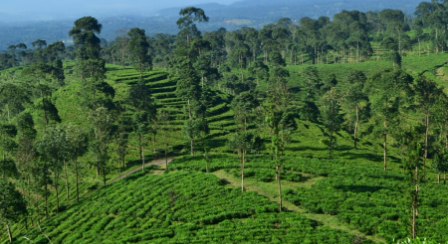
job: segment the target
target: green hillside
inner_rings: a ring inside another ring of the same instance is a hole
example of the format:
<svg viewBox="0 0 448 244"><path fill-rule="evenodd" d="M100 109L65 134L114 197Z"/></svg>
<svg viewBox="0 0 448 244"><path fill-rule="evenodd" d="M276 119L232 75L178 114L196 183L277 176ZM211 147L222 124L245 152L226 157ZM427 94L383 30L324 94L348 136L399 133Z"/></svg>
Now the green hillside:
<svg viewBox="0 0 448 244"><path fill-rule="evenodd" d="M226 143L236 129L230 104L234 97L213 88L213 99L207 114L207 119L210 123L210 133L207 137L211 146L208 164L199 142L198 157L179 157L170 163L168 172L164 173L157 167L148 167L145 173L137 173L102 187L102 179L94 173L94 166L85 167L80 187L81 200L78 204L73 197L74 184L70 184L71 200L61 198L61 213L55 214L55 197L52 192L49 201L50 217L42 219L40 231L34 218L34 227L21 225L14 225L13 232L17 243L47 243L47 236L54 243L290 243L358 243L381 242L394 238L403 238L409 235L408 210L404 209L406 184L399 147L394 145L395 138L388 138L393 145L389 150L389 171L382 171L382 140L369 132L369 122L359 129L366 135L360 138L357 150L353 149L352 133L342 130L336 133L338 143L334 153L334 160L327 160L328 150L324 142L326 135L322 124L296 119L298 126L286 148L282 177L285 212L278 213L278 195L275 178L275 168L267 149L270 141L264 140L265 148L260 153L252 152L245 166L245 193L240 192L239 160L236 155L231 155ZM187 117L184 112L186 103L175 95L178 78L171 75L170 71L156 69L142 73L144 82L150 89L158 109L170 113L170 122L165 133L157 133L154 142L151 134L145 135L147 159L163 157L163 141L169 142L169 155L177 155L189 149L188 139L182 134L182 126ZM423 186L419 225L424 227L419 234L442 242L446 237L443 230L446 224L446 217L433 221L441 213L445 212L445 185L435 183L436 174L427 172L429 183ZM88 127L87 114L80 99L81 84L76 75L73 63L64 63L67 84L52 94L63 124L74 123ZM434 78L440 85L446 86L444 67L447 54L432 55L423 57L410 56L403 58L403 67L413 75L424 74ZM371 61L362 63L315 65L321 78L335 73L340 90L348 89L348 85L344 79L351 70L361 70L369 76L392 64L385 61ZM114 102L125 101L130 86L139 81L139 73L135 68L107 65L106 82L115 89ZM303 80L300 75L305 66L286 66L291 74L288 83L292 92L302 97ZM131 133L128 153L126 157L126 170L135 169L139 163L137 134ZM114 166L107 176L108 181L119 176L118 162L113 161ZM1 72L20 79L21 68L12 68ZM38 127L42 127L44 122L40 113L35 111L34 116ZM90 153L80 159L87 162L94 160ZM74 174L71 169L68 174L68 181L73 182ZM64 197L67 192L61 184L59 195ZM257 131L257 124L248 125L251 131ZM265 89L266 83L261 83L260 90ZM268 135L268 131L261 131L261 135ZM2 239L8 239L3 232ZM206 163L210 172L206 173Z"/></svg>
<svg viewBox="0 0 448 244"><path fill-rule="evenodd" d="M346 243L355 237L340 231L328 228L295 212L276 213L277 205L266 198L253 192L240 193L239 189L226 186L226 182L217 178L213 175L189 171L159 175L143 174L139 173L102 188L79 204L73 206L69 209L45 222L41 230L55 243L218 243L287 243L300 241L302 243L331 242ZM48 239L36 229L25 235L37 243L45 243ZM28 243L27 239L21 239L16 243Z"/></svg>
<svg viewBox="0 0 448 244"><path fill-rule="evenodd" d="M413 243L409 239L425 238L440 243L447 241L448 201L446 179L448 168L448 57L445 31L448 21L437 17L448 15L447 3L432 2L419 7L416 19L408 18L402 11L387 9L378 12L342 11L333 18L323 17L316 20L305 17L297 21L283 18L260 29L244 28L230 32L224 29L205 33L198 32L196 23L209 21L202 9L193 7L182 9L178 23L179 35L158 34L149 38L143 29L118 30L116 39L108 43L99 38L103 25L91 16L77 20L70 32L74 45L66 47L63 41L48 44L42 39L35 40L32 50L23 43L8 46L8 51L0 52L0 219L0 243L362 243Z"/></svg>

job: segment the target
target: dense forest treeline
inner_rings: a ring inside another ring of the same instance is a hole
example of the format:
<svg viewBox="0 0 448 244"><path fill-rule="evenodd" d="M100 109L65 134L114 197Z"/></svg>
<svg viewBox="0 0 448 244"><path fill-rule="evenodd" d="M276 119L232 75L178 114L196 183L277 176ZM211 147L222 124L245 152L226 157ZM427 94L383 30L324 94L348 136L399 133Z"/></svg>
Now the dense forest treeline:
<svg viewBox="0 0 448 244"><path fill-rule="evenodd" d="M210 20L202 9L193 7L181 9L177 24L179 31L178 35L160 34L148 38L144 29L121 30L120 36L110 42L100 39L102 24L90 16L77 19L68 34L74 40L70 47L61 41L49 44L40 38L32 43L33 50L22 43L11 45L0 56L0 86L1 122L0 126L2 157L0 162L1 178L0 219L10 240L14 240L11 226L29 228L64 210L60 203L60 186L65 185L66 199L70 199L70 184L76 185L76 201L80 201L78 187L81 178L99 177L105 186L111 175L121 173L127 168L126 159L134 149L144 172L148 147L154 156L158 149L164 157L182 147L184 153L192 155L202 154L206 162L206 173L214 152L235 153L239 159L242 192L244 192L244 168L250 155L267 155L275 171L279 200L277 212L283 212L282 192L283 166L299 122L314 123L321 126L329 158L333 157L338 145L338 135L342 130L351 134L352 148L357 149L363 137L375 138L371 144L380 144L383 153L382 162L384 171L389 170L391 160L399 161L406 183L402 190L409 221L393 217L396 222L405 222L406 233L414 239L421 233L441 241L447 234L426 232L419 219L420 189L427 183L429 171L445 178L448 167L448 116L446 112L448 97L444 88L438 85L430 74L411 74L401 67L405 56L443 55L447 48L448 2L421 2L415 11L416 19L411 21L399 10L386 9L378 12L343 11L330 20L327 16L316 19L304 17L296 24L288 18L283 18L258 30L246 27L230 32L223 29L201 33L196 25ZM373 64L386 59L389 67L366 75L364 71L351 70L346 77L320 77L317 66L369 62ZM78 104L72 104L84 118L80 121L64 120L56 103L74 87ZM227 107L232 111L223 115L231 118L232 129L226 131L210 123ZM292 67L307 66L298 72L301 82L297 92L291 86ZM172 111L163 106L162 98L175 99ZM150 81L158 81L167 78L169 86L161 88ZM154 96L155 89L173 92L169 95ZM213 138L225 135L224 146ZM174 138L174 142L158 141L159 137ZM115 83L110 83L112 71L117 71ZM55 198L54 212L49 205L49 198ZM132 73L119 70L119 66L133 69ZM405 238L401 232L389 238ZM436 221L433 228L439 228L441 223Z"/></svg>
<svg viewBox="0 0 448 244"><path fill-rule="evenodd" d="M153 36L158 33L177 34L176 22L180 8L169 8L152 13L156 7L143 1L138 9L122 8L111 13L115 6L111 3L104 9L95 13L95 8L88 7L90 12L83 14L73 14L74 10L80 13L87 11L82 2L68 6L64 5L64 9L55 13L48 13L38 17L49 21L37 21L34 4L28 4L20 8L20 15L11 15L0 12L0 33L4 33L0 37L0 50L6 49L8 45L22 42L28 45L37 38L44 39L49 43L62 40L67 41L72 40L67 34L76 16L87 15L93 15L105 25L100 36L111 42L117 36L116 31L120 29L137 27L146 30L146 35ZM290 18L295 22L305 16L317 19L320 15L330 17L344 9L348 10L373 11L387 8L403 10L407 14L413 13L419 2L418 0L392 2L384 0L361 2L353 0L347 1L324 0L314 1L293 1L285 0L272 2L268 1L250 1L246 0L235 2L229 5L224 5L213 3L196 5L205 11L212 17L208 23L198 25L201 31L212 31L223 27L232 31L244 27L252 27L258 29L281 18ZM6 8L17 9L14 3L6 3ZM62 6L56 3L52 7Z"/></svg>
<svg viewBox="0 0 448 244"><path fill-rule="evenodd" d="M347 62L349 60L369 60L373 52L371 42L378 44L373 48L382 48L401 52L405 50L409 51L418 43L419 48L432 52L442 52L446 49L444 25L446 25L444 17L445 6L440 3L421 3L415 11L415 18L410 18L401 11L389 9L374 12L344 11L335 15L332 21L327 17L321 17L316 20L305 17L301 18L296 25L291 19L284 18L274 23L264 26L260 31L253 28L245 27L228 33L223 27L216 31L207 32L201 37L202 43L193 43L197 48L201 48L206 52L212 51L216 58L229 56L233 47L240 44L249 50L242 56L246 60L250 51L252 57L257 57L260 53L267 57L277 45L283 47L279 50L283 58L287 55L291 63L304 63L304 55L312 59L313 63ZM40 59L33 55L48 44L46 42L42 43L35 41L31 43L34 50L23 43L9 45L7 51L3 51L1 55L1 68L13 67L19 63L27 64ZM125 34L128 29L122 29L115 32L120 36L111 42L101 39L102 55L107 62L124 64L129 61L129 52L125 51L128 39ZM176 47L176 36L167 34L158 34L148 39L151 47L150 52L155 64L162 65ZM74 60L73 47L69 44L66 49L59 57L66 60ZM199 34L193 34L192 41ZM423 46L420 42L426 42ZM48 52L52 52L48 46Z"/></svg>

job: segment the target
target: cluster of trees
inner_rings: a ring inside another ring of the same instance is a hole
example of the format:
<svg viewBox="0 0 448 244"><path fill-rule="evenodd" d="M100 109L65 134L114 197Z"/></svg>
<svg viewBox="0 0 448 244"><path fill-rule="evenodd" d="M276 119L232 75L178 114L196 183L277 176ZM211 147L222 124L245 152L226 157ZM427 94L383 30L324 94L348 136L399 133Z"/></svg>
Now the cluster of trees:
<svg viewBox="0 0 448 244"><path fill-rule="evenodd" d="M7 75L3 77L0 85L1 120L0 125L2 158L0 162L1 179L0 220L6 226L10 240L13 240L10 225L16 222L24 222L27 227L29 222L33 226L36 220L39 225L44 211L46 217L49 213L48 200L50 189L54 189L56 201L56 213L59 213L59 188L61 179L65 179L67 200L71 199L69 184L76 184L76 200L79 201L78 184L88 165L94 166L97 175L101 175L105 184L107 179L106 175L115 168L121 171L125 166L125 158L127 154L129 133L138 133L140 140L140 156L142 160L142 171L145 161L144 147L148 144L142 141L141 133L156 132L152 129L155 120L163 122L168 120L167 114L158 114L149 89L143 82L142 76L140 82L130 87L125 103L119 103L113 100L115 93L114 88L104 81L106 69L105 60L100 57L101 50L100 39L95 35L101 32L101 25L94 17L85 17L77 20L69 34L73 37L76 66L76 73L80 80L82 92L79 96L82 102L81 106L87 115L89 127L68 123L62 125L53 97L53 92L65 85L65 77L60 53L64 48L64 44L59 42L46 46L43 40L35 41L39 48L34 52L32 64L28 64L25 58L20 60L22 64L27 64L19 76ZM137 70L142 74L143 70L151 68L151 58L148 54L148 44L144 30L135 28L128 31L129 41L128 50ZM88 153L95 161L81 163L78 158ZM69 182L68 171L75 176L75 182ZM117 158L111 158L111 150L116 150ZM117 146L110 148L112 142ZM157 126L159 130L164 126Z"/></svg>

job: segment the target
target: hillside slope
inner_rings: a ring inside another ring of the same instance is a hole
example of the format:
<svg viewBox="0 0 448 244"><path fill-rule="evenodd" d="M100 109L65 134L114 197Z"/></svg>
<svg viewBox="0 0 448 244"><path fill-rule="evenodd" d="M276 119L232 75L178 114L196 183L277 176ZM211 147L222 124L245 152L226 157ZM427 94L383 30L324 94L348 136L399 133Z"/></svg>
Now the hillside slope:
<svg viewBox="0 0 448 244"><path fill-rule="evenodd" d="M214 175L188 171L158 175L144 174L138 173L99 190L88 198L45 222L42 226L42 231L55 243L298 243L348 243L355 237L340 231L327 228L294 212L277 212L277 205L266 198L253 192L241 193L239 189L225 186L225 181L220 180ZM22 234L36 243L48 243L48 239L36 228ZM29 243L25 238L18 238L14 243Z"/></svg>

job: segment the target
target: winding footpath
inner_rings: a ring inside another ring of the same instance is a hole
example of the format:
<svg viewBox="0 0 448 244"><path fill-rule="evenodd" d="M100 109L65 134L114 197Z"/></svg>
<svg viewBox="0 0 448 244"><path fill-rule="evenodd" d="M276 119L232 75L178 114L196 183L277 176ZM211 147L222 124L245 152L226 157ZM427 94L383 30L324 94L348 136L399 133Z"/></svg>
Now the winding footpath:
<svg viewBox="0 0 448 244"><path fill-rule="evenodd" d="M150 165L164 165L165 163L169 163L175 158L173 157L169 158L168 157L166 161L165 158L154 160L149 162L144 165L144 169L145 168ZM125 178L130 175L138 171L141 171L141 166L138 167L129 171L114 179L108 182L107 185L111 184L118 180Z"/></svg>
<svg viewBox="0 0 448 244"><path fill-rule="evenodd" d="M384 242L386 241L382 238L374 235L374 236L365 235L357 229L342 223L334 217L323 214L311 214L306 210L299 207L287 201L284 201L284 206L288 209L301 214L308 218L319 222L330 228L337 229L359 236L364 236L369 239L375 242ZM244 184L247 191L252 191L256 192L261 195L268 197L272 202L277 202L277 198L272 196L262 189L253 185L248 185ZM224 178L230 182L233 187L239 187L239 181L233 177L229 176L223 172L220 171L211 173L220 178ZM130 175L141 170L141 166L139 166L110 181L107 185L111 184L116 181L125 178ZM151 165L164 165L166 162L169 163L175 158L171 157L166 160L164 159L165 158L151 161L145 164L144 167Z"/></svg>

